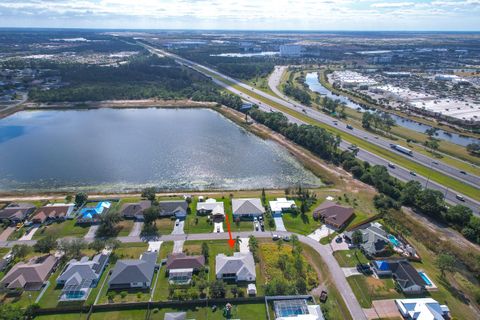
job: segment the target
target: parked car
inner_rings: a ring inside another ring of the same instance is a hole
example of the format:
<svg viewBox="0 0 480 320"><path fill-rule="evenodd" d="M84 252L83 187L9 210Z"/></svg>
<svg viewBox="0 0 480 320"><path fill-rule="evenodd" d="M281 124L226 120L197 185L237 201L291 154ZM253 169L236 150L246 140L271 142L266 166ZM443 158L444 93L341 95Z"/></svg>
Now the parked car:
<svg viewBox="0 0 480 320"><path fill-rule="evenodd" d="M175 226L179 226L179 224L180 220L178 218L175 222Z"/></svg>
<svg viewBox="0 0 480 320"><path fill-rule="evenodd" d="M337 237L335 240L336 243L342 243L343 239L341 237Z"/></svg>
<svg viewBox="0 0 480 320"><path fill-rule="evenodd" d="M290 240L290 237L288 236L284 236L283 240L287 242L291 241Z"/></svg>
<svg viewBox="0 0 480 320"><path fill-rule="evenodd" d="M258 231L259 229L259 224L256 220L254 223L254 227L255 231Z"/></svg>
<svg viewBox="0 0 480 320"><path fill-rule="evenodd" d="M363 274L372 274L373 272L368 264L357 264L356 268L358 272L362 273Z"/></svg>
<svg viewBox="0 0 480 320"><path fill-rule="evenodd" d="M261 227L261 230L262 232L265 231L265 227L263 223L262 223L260 227Z"/></svg>
<svg viewBox="0 0 480 320"><path fill-rule="evenodd" d="M220 228L221 227L217 226L216 231L218 233L220 233Z"/></svg>
<svg viewBox="0 0 480 320"><path fill-rule="evenodd" d="M272 237L272 240L275 241L280 239L281 238L277 235L275 233Z"/></svg>
<svg viewBox="0 0 480 320"><path fill-rule="evenodd" d="M328 295L326 291L322 290L320 296L320 301L323 303L325 303L328 297Z"/></svg>

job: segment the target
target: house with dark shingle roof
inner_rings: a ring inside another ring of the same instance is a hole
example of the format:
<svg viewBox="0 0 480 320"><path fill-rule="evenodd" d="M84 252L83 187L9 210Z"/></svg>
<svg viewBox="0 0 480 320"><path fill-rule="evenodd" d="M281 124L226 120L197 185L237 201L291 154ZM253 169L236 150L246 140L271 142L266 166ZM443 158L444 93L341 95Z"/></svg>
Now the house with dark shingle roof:
<svg viewBox="0 0 480 320"><path fill-rule="evenodd" d="M149 208L151 207L151 201L147 200L145 200L135 203L125 203L122 207L120 212L122 216L128 219L132 219L143 220L144 218L144 211Z"/></svg>
<svg viewBox="0 0 480 320"><path fill-rule="evenodd" d="M390 262L390 268L392 271L392 275L398 287L406 294L420 294L426 291L425 285L427 285L416 269L406 260L400 260L398 261Z"/></svg>
<svg viewBox="0 0 480 320"><path fill-rule="evenodd" d="M343 228L347 223L354 215L354 211L353 208L339 205L339 204L329 201L325 201L317 207L313 212L313 219L320 219L321 221L337 230Z"/></svg>
<svg viewBox="0 0 480 320"><path fill-rule="evenodd" d="M241 199L232 199L232 206L233 218L234 220L238 219L245 220L253 220L254 217L258 217L262 216L265 212L265 210L259 198L245 198Z"/></svg>
<svg viewBox="0 0 480 320"><path fill-rule="evenodd" d="M113 290L128 289L146 289L150 288L155 271L157 267L156 261L158 252L144 252L139 260L118 260L112 272L109 281L109 289Z"/></svg>
<svg viewBox="0 0 480 320"><path fill-rule="evenodd" d="M380 256L386 252L390 250L390 242L388 238L388 234L383 230L381 225L375 222L367 224L348 232L344 232L344 235L347 240L351 241L353 232L358 229L362 234L362 242L359 246L362 251L367 257L371 257Z"/></svg>
<svg viewBox="0 0 480 320"><path fill-rule="evenodd" d="M44 255L46 256L36 257L25 263L21 262L16 264L3 278L0 283L2 287L8 290L17 290L21 289L28 290L40 290L45 282L58 264L59 258L53 255Z"/></svg>
<svg viewBox="0 0 480 320"><path fill-rule="evenodd" d="M186 284L190 283L193 273L198 271L205 266L205 260L204 256L200 255L193 256L189 256L183 253L175 253L168 256L166 264L166 269L168 273L169 277L169 282L173 283L182 284Z"/></svg>
<svg viewBox="0 0 480 320"><path fill-rule="evenodd" d="M30 215L34 212L36 208L34 204L28 203L11 203L0 211L0 220L8 220L12 223L19 223L23 221Z"/></svg>
<svg viewBox="0 0 480 320"><path fill-rule="evenodd" d="M58 286L63 286L62 293L60 297L60 301L86 300L92 288L96 287L104 271L109 259L109 252L106 252L95 255L91 260L87 257L83 257L79 260L73 259L68 263L61 274L57 279L56 282Z"/></svg>
<svg viewBox="0 0 480 320"><path fill-rule="evenodd" d="M158 205L159 209L159 216L162 217L170 217L174 216L178 219L184 220L186 217L188 206L188 205L187 201L183 200L173 200L171 201L160 201Z"/></svg>

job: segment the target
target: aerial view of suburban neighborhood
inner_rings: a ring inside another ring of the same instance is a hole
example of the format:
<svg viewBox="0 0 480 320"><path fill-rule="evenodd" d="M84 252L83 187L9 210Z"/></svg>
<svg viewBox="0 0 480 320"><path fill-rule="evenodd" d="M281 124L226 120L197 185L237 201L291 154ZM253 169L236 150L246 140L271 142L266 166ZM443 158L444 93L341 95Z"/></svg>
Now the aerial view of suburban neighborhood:
<svg viewBox="0 0 480 320"><path fill-rule="evenodd" d="M476 0L348 1L156 0L1 0L0 5L0 320L195 320L480 320L480 2Z"/></svg>

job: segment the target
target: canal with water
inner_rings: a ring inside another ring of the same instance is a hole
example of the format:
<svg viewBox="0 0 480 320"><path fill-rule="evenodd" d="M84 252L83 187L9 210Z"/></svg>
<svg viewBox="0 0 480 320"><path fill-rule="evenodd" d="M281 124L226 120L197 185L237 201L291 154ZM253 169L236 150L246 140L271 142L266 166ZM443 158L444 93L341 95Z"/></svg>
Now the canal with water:
<svg viewBox="0 0 480 320"><path fill-rule="evenodd" d="M325 87L319 82L317 73L315 72L307 73L305 82L309 87L309 89L320 94L339 101L343 103L348 107L356 110L360 112L368 111L363 107L344 96L335 94ZM454 133L447 132L443 130L438 130L435 136L439 139L451 142L459 145L466 146L471 143L480 143L480 140L475 138L464 136ZM417 132L425 133L431 126L427 125L390 113L391 116L395 121L398 126L404 127Z"/></svg>

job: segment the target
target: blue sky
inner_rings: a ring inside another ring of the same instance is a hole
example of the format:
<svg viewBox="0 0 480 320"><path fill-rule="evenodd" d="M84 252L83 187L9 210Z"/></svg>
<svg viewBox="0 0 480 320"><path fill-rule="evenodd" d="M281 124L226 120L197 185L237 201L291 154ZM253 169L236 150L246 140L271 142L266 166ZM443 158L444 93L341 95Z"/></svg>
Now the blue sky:
<svg viewBox="0 0 480 320"><path fill-rule="evenodd" d="M303 1L281 0L105 0L79 0L75 1L57 0L0 0L0 27L55 27L78 28L103 28L214 29L297 30L447 30L458 31L463 30L480 31L480 0L355 0L307 0Z"/></svg>

